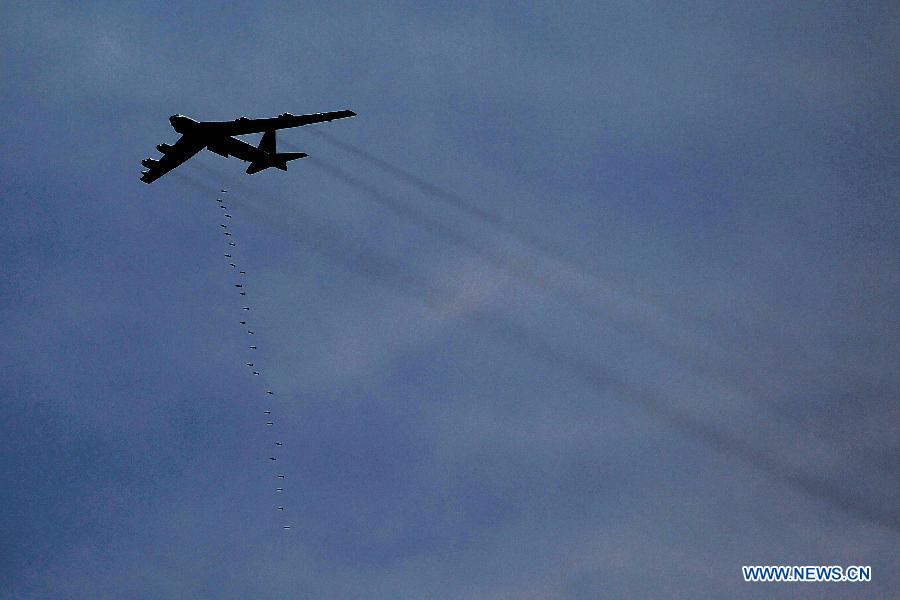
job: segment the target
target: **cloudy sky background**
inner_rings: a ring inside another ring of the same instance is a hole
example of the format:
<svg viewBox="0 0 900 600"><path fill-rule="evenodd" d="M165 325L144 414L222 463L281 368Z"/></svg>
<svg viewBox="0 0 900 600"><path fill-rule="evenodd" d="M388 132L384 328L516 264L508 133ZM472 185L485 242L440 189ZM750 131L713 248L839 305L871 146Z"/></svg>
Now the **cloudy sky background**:
<svg viewBox="0 0 900 600"><path fill-rule="evenodd" d="M900 426L898 210L898 20L897 6L664 4L493 5L489 8L310 6L215 3L164 9L158 4L4 6L0 234L3 244L0 436L0 592L10 598L200 597L543 598L849 595L880 597L900 586ZM278 134L280 147L312 155L282 171L245 176L243 163L206 153L149 187L139 182L139 161L177 138L166 120L174 112L210 120L346 109L359 117ZM740 579L743 564L871 564L874 581L866 585L749 586ZM246 282L260 378L243 366L250 356L215 197L223 186ZM270 386L286 489L278 515L264 410Z"/></svg>

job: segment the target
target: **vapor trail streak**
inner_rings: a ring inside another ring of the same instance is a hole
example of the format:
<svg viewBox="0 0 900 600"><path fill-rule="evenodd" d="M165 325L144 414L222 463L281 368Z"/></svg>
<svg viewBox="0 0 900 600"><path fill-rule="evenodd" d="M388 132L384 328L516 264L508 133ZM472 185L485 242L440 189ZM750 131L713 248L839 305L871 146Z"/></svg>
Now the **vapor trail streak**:
<svg viewBox="0 0 900 600"><path fill-rule="evenodd" d="M668 306L634 293L621 283L597 275L586 265L535 235L514 226L497 214L480 207L472 201L432 183L363 149L339 139L319 129L310 128L306 131L346 152L360 158L442 202L486 223L524 245L548 257L589 281L593 281L625 297L631 305L641 305L642 309L656 317L665 319L685 331L683 323L691 323L699 330L708 332L711 328L718 330L720 338L724 338L737 352L730 364L740 369L747 364L743 351L748 341L771 336L762 336L750 326L730 319L726 324L721 318L711 315L700 315L676 306ZM824 360L830 363L831 368L851 376L855 374L842 363L826 356L799 348L793 351L808 363L821 364ZM751 369L743 371L744 385L754 386L759 380L761 374ZM774 385L784 388L782 381L776 381L769 377L768 385L756 388L755 393L769 394ZM763 344L768 352L781 345L777 341L765 340ZM794 417L776 405L775 408L780 417L796 421ZM717 359L724 352L724 348L714 348ZM737 327L737 332L728 333L728 329Z"/></svg>
<svg viewBox="0 0 900 600"><path fill-rule="evenodd" d="M537 333L528 330L497 312L481 310L464 318L478 331L487 334L496 341L516 346L532 356L566 371L596 391L611 392L622 402L639 406L650 416L689 437L696 439L723 455L737 460L749 467L846 513L896 532L900 530L900 515L893 509L883 507L854 491L847 491L823 477L810 473L774 454L727 433L676 407L648 388L630 383L603 366L567 354L555 348ZM306 213L296 204L274 216L273 209L278 210L277 200L268 196L266 204L256 202L250 196L244 205L246 210L272 227L286 232L299 243L341 267L402 295L413 298L438 311L445 311L456 303L452 292L435 284L404 261L380 253L360 238L349 236L345 231Z"/></svg>
<svg viewBox="0 0 900 600"><path fill-rule="evenodd" d="M640 319L638 315L625 315L609 302L597 304L603 300L595 297L592 302L577 291L559 282L552 274L540 273L533 263L523 260L463 233L439 220L430 217L410 203L390 195L324 159L309 157L307 162L323 170L331 176L364 193L376 202L407 220L429 231L440 238L479 257L502 271L573 308L603 327L611 327L625 337L645 346L661 352L663 356L676 360L690 373L726 386L735 385L742 390L753 394L752 399L757 406L763 407L782 417L786 416L777 403L760 403L757 398L772 396L773 386L761 385L758 371L740 361L730 361L727 368L737 372L736 377L722 374L722 349L715 347L705 350L698 340L679 339L678 332L668 328L662 332L654 332L649 328L645 319Z"/></svg>

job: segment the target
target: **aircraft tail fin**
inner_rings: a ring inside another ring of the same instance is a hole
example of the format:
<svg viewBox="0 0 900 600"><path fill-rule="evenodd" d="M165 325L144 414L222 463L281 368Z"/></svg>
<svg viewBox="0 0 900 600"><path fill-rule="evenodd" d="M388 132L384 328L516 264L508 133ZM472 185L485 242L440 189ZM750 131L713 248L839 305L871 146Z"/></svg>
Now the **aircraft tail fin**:
<svg viewBox="0 0 900 600"><path fill-rule="evenodd" d="M276 154L276 130L269 130L265 131L258 145L258 149L271 154Z"/></svg>

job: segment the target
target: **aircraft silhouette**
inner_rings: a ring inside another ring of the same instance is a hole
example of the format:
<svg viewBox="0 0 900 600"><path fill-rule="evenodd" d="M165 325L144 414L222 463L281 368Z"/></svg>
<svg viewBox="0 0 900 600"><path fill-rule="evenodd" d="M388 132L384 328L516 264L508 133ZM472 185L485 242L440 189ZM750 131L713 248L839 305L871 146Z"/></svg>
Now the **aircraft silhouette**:
<svg viewBox="0 0 900 600"><path fill-rule="evenodd" d="M277 153L276 148L276 130L301 126L356 116L352 110L337 111L296 116L287 112L275 118L259 119L239 118L232 121L219 121L199 122L180 114L171 116L169 120L174 130L182 135L173 146L163 143L156 146L163 155L161 159L148 158L140 161L147 170L142 172L141 181L149 184L185 162L204 148L224 157L234 156L250 164L245 172L253 174L271 167L287 171L287 162L309 156L301 152ZM256 147L233 137L262 132L262 138Z"/></svg>

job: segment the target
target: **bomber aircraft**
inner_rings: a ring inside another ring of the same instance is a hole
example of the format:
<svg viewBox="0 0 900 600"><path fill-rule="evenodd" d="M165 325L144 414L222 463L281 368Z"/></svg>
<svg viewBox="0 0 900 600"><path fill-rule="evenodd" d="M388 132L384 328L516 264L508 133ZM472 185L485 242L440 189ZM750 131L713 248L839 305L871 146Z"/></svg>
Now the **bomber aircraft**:
<svg viewBox="0 0 900 600"><path fill-rule="evenodd" d="M288 161L306 157L307 153L297 152L280 153L276 151L276 130L301 126L356 116L352 110L337 111L296 116L287 112L275 118L253 119L242 117L232 121L220 121L198 122L184 115L174 115L169 118L170 124L182 136L174 145L160 144L156 148L164 155L159 159L148 158L141 161L142 165L148 169L141 174L141 181L149 184L183 163L205 148L224 157L234 156L249 163L246 173L253 174L271 167L286 171ZM234 137L262 132L262 138L256 147Z"/></svg>

